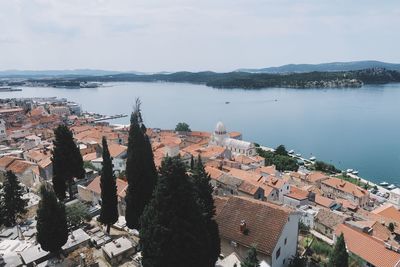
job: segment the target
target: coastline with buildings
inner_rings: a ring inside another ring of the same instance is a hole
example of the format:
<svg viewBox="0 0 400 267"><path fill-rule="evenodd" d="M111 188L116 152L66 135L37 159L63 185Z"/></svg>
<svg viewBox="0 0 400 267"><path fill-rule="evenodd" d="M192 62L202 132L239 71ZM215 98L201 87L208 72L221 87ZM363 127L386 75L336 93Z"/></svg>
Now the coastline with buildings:
<svg viewBox="0 0 400 267"><path fill-rule="evenodd" d="M255 243L259 259L263 265L271 267L288 266L294 256L308 252L311 260L326 263L327 255L312 252L313 244L325 244L329 247L336 242L338 236L343 233L350 254L354 255L353 260L360 260L365 264L377 266L395 266L400 259L400 188L389 190L377 185L377 192L373 192L375 184L348 173L354 180L346 180L340 175L315 170L316 159L303 158L294 151L279 151L283 148L272 149L245 140L240 132L229 131L222 122L217 122L214 131L168 130L149 127L146 132L150 140L156 167L160 167L164 158L178 156L189 167L201 158L210 177L216 209L215 218L218 224L221 242L221 256L216 266L228 267L231 261L240 262L246 255L247 249ZM40 98L2 99L0 105L0 136L2 143L0 150L0 182L4 181L6 171L13 171L26 190L24 197L30 200L24 224L0 229L0 260L11 266L50 264L49 254L39 250L35 241L35 212L39 203L38 190L42 182L51 182L53 174L52 156L54 129L58 124L67 124L71 130L84 162L85 178L77 181L73 189L76 198L66 205L74 205L78 202L86 207L92 219L84 228L71 231L67 244L62 249L71 261L80 262L84 256L70 252L79 251L92 261L123 265L127 260L139 267L140 259L137 233L127 228L124 216L126 207L125 197L128 184L125 178L129 125L114 125L107 121L111 117L82 111L80 105L63 98ZM109 150L116 177L119 219L112 227L112 235L105 234L96 220L101 206L101 192L99 171L102 167L102 146L101 140L104 135L109 142ZM302 163L293 171L267 162L271 161L259 149L279 158L289 158ZM356 240L363 240L371 250L360 249ZM358 179L369 185L369 189L357 184ZM386 258L377 257L378 253Z"/></svg>

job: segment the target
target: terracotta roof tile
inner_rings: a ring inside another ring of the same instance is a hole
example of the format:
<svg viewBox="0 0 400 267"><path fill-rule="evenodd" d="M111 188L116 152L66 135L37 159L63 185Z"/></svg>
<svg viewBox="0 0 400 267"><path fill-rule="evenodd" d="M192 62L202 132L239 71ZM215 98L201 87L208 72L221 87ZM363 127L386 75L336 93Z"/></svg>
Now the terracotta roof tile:
<svg viewBox="0 0 400 267"><path fill-rule="evenodd" d="M249 247L253 245L256 245L258 251L267 255L271 255L287 222L291 212L290 210L270 203L255 200L242 197L231 197L228 199L224 198L219 200L217 196L215 203L217 212L216 216L216 220L218 223L220 236L225 239L236 242L244 246ZM248 231L248 234L245 234L240 231L240 224L242 220L245 220Z"/></svg>
<svg viewBox="0 0 400 267"><path fill-rule="evenodd" d="M400 258L400 254L390 250L386 248L383 242L376 239L372 237L367 234L360 232L344 224L340 224L336 230L336 235L343 233L347 248L349 251L365 260L370 263L376 266L383 267L392 267L399 266Z"/></svg>
<svg viewBox="0 0 400 267"><path fill-rule="evenodd" d="M30 162L22 160L17 160L13 162L6 168L8 170L6 171L11 171L15 173L15 174L19 174L23 173L29 169L30 168L34 166L35 165Z"/></svg>
<svg viewBox="0 0 400 267"><path fill-rule="evenodd" d="M318 194L316 194L315 197L315 203L319 205L324 207L329 208L333 205L335 201L331 199Z"/></svg>
<svg viewBox="0 0 400 267"><path fill-rule="evenodd" d="M20 158L9 156L5 156L1 158L0 159L0 167L5 169L6 168L13 162L16 160L21 160Z"/></svg>
<svg viewBox="0 0 400 267"><path fill-rule="evenodd" d="M363 197L369 194L370 193L366 190L362 189L362 188L351 183L338 178L330 178L321 182L324 184L328 186L353 195L359 198Z"/></svg>
<svg viewBox="0 0 400 267"><path fill-rule="evenodd" d="M375 214L377 214L390 219L396 222L397 222L398 225L400 225L400 211L392 205L390 204L386 204L372 211Z"/></svg>
<svg viewBox="0 0 400 267"><path fill-rule="evenodd" d="M344 222L347 217L348 219L348 217L334 212L327 209L320 209L320 210L315 218L315 221L323 225L332 229L334 229L340 224Z"/></svg>
<svg viewBox="0 0 400 267"><path fill-rule="evenodd" d="M117 178L116 181L117 189L117 193L119 197L120 198L124 198L126 194L126 190L128 186L128 183L125 181L121 179ZM100 180L100 176L97 176L86 188L89 190L98 194L101 194Z"/></svg>
<svg viewBox="0 0 400 267"><path fill-rule="evenodd" d="M294 186L291 186L289 194L284 195L293 199L299 200L303 200L308 199L309 192L307 191L302 190Z"/></svg>
<svg viewBox="0 0 400 267"><path fill-rule="evenodd" d="M113 143L109 144L108 146L110 154L110 156L114 158L117 157L123 153L127 151L127 147L125 146Z"/></svg>

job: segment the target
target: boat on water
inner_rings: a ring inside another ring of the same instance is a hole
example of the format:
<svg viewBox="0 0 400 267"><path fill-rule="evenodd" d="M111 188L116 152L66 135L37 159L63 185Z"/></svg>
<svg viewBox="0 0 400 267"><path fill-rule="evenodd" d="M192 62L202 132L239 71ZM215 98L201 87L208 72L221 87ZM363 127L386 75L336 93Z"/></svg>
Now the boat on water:
<svg viewBox="0 0 400 267"><path fill-rule="evenodd" d="M390 184L385 181L382 182L378 184L382 186L387 186Z"/></svg>
<svg viewBox="0 0 400 267"><path fill-rule="evenodd" d="M294 153L294 150L291 150L287 153L292 154Z"/></svg>
<svg viewBox="0 0 400 267"><path fill-rule="evenodd" d="M360 173L356 170L355 169L352 173L352 174L357 175Z"/></svg>
<svg viewBox="0 0 400 267"><path fill-rule="evenodd" d="M230 102L228 101L226 101L225 104L230 104Z"/></svg>
<svg viewBox="0 0 400 267"><path fill-rule="evenodd" d="M298 153L299 154L295 154L296 157L301 157L302 155Z"/></svg>
<svg viewBox="0 0 400 267"><path fill-rule="evenodd" d="M315 161L316 159L315 155L314 157L313 155L311 158L310 156L310 161Z"/></svg>
<svg viewBox="0 0 400 267"><path fill-rule="evenodd" d="M391 190L397 188L397 186L393 184L389 184L391 185L387 186L387 189Z"/></svg>
<svg viewBox="0 0 400 267"><path fill-rule="evenodd" d="M346 171L347 173L351 173L355 170L351 169L347 169Z"/></svg>

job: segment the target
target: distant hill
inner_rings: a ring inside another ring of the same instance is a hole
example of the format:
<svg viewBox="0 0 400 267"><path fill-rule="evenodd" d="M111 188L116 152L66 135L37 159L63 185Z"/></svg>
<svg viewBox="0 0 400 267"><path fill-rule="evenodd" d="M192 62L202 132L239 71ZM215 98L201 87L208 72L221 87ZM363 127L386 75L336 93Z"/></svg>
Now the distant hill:
<svg viewBox="0 0 400 267"><path fill-rule="evenodd" d="M33 70L10 70L0 71L0 77L5 78L33 78L56 77L64 77L71 76L69 77L78 76L100 76L120 74L125 72L117 71L98 70L92 69L77 69L75 70L37 70L39 71ZM141 74L145 73L131 71L130 73Z"/></svg>
<svg viewBox="0 0 400 267"><path fill-rule="evenodd" d="M400 71L400 64L389 63L377 61L355 61L351 62L337 62L317 64L290 64L277 67L270 67L258 69L242 69L236 70L240 72L261 73L303 73L316 71L321 72L332 72L347 71L360 70L374 68L384 68L388 70L393 70Z"/></svg>

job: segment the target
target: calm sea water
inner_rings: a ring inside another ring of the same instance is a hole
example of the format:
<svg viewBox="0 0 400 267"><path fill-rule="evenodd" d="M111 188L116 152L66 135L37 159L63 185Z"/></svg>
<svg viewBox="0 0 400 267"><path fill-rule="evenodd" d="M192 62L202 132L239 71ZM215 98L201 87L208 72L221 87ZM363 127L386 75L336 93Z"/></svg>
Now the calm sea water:
<svg viewBox="0 0 400 267"><path fill-rule="evenodd" d="M87 89L23 88L23 92L14 92L0 93L0 97L39 97L52 96L63 97L81 104L84 110L110 115L122 113L130 114L136 96L142 99L142 108L145 122L148 127L174 128L177 123L183 121L188 123L194 130L212 131L217 121L222 120L229 131L241 131L245 139L272 147L283 144L306 157L314 156L343 169L353 168L360 171L361 176L376 182L384 181L400 184L400 83L381 86L366 86L361 89L311 89L305 90L273 88L260 90L222 89L215 89L200 85L167 83L111 83L101 88ZM128 124L130 118L123 118L112 122Z"/></svg>

